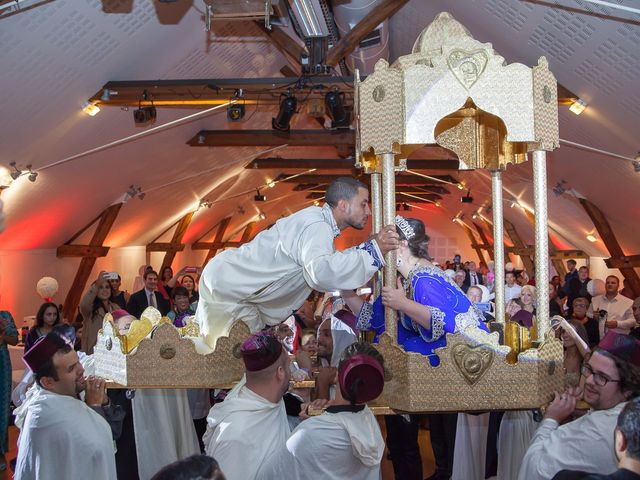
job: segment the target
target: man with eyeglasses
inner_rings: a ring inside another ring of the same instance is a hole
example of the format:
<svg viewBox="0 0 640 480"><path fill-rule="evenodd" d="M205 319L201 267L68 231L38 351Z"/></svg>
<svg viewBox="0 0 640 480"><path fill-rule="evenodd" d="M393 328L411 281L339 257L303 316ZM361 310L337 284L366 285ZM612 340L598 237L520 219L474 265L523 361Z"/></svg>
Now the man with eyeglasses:
<svg viewBox="0 0 640 480"><path fill-rule="evenodd" d="M556 393L555 398L547 408L543 420L535 434L520 467L518 480L537 480L550 479L562 469L582 470L602 474L613 473L617 467L613 438L618 416L627 401L640 395L640 341L629 336L610 331L602 340L582 369L584 388L570 389L561 394ZM565 423L573 413L578 399L583 399L590 407L589 412L581 417Z"/></svg>

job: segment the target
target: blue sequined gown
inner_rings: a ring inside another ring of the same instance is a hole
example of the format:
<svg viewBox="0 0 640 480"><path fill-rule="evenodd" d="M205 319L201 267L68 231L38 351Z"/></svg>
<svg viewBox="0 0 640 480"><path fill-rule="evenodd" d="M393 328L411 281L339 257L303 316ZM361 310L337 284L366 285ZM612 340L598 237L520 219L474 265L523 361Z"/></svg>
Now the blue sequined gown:
<svg viewBox="0 0 640 480"><path fill-rule="evenodd" d="M398 331L398 342L406 351L415 352L428 356L432 366L437 366L440 362L434 350L446 345L446 333L453 333L462 331L469 326L475 326L485 331L489 331L484 323L482 313L476 309L460 288L439 269L433 266L418 266L410 272L405 282L407 293L409 298L429 309L431 316L431 328L427 329L413 320L407 315L399 312ZM384 308L379 297L372 305L365 303L358 317L358 329L363 330L373 330L377 331L376 340L385 329Z"/></svg>

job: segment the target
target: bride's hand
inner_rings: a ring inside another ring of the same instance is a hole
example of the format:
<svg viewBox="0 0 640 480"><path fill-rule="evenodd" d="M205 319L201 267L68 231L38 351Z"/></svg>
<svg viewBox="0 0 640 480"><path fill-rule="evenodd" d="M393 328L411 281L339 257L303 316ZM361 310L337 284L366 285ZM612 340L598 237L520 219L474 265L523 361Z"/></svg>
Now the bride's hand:
<svg viewBox="0 0 640 480"><path fill-rule="evenodd" d="M382 288L382 302L384 306L389 307L396 310L400 310L406 301L407 300L403 286L400 279L398 279L397 284L398 288L395 288L386 286Z"/></svg>

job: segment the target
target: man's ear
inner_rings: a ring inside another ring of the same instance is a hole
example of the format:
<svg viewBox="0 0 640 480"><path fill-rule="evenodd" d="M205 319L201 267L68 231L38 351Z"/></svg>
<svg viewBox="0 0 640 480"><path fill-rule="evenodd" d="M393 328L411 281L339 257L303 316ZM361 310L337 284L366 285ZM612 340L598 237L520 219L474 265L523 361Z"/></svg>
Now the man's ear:
<svg viewBox="0 0 640 480"><path fill-rule="evenodd" d="M51 377L47 376L43 377L39 380L41 386L47 390L52 390L52 388L55 384L55 380Z"/></svg>
<svg viewBox="0 0 640 480"><path fill-rule="evenodd" d="M627 447L627 442L625 437L624 436L621 431L616 428L614 435L615 437L615 451L620 453L626 451Z"/></svg>
<svg viewBox="0 0 640 480"><path fill-rule="evenodd" d="M339 199L337 203L337 209L342 212L346 212L346 211L348 208L348 204L349 202L345 199Z"/></svg>

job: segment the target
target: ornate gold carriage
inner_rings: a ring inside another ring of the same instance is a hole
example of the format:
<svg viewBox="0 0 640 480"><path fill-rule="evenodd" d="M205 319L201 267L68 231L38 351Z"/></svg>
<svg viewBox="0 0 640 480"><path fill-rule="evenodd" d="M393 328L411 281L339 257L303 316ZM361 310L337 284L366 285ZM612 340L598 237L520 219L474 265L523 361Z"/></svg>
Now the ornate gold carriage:
<svg viewBox="0 0 640 480"><path fill-rule="evenodd" d="M519 353L498 344L497 334L468 331L447 336L447 346L436 351L442 363L431 368L427 358L419 354L405 352L396 342L397 323L394 310L385 311L386 331L378 345L393 375L385 388L384 400L393 408L405 411L451 411L537 408L551 399L555 390L562 390L564 381L562 344L551 333L548 312L548 263L545 151L558 148L557 84L543 57L533 69L521 64L506 65L503 57L496 54L491 45L477 41L449 13L441 13L417 40L411 54L401 57L392 65L381 59L365 81L355 80L355 102L358 116L357 161L371 176L375 232L384 224L393 224L395 215L395 171L406 169L406 158L411 151L428 144L436 144L455 151L465 169L487 169L492 172L497 321L504 323L504 261L501 172L508 163L526 162L528 152L533 154L536 219L536 274L538 309L536 347ZM383 284L396 285L395 255L393 251L386 259Z"/></svg>

